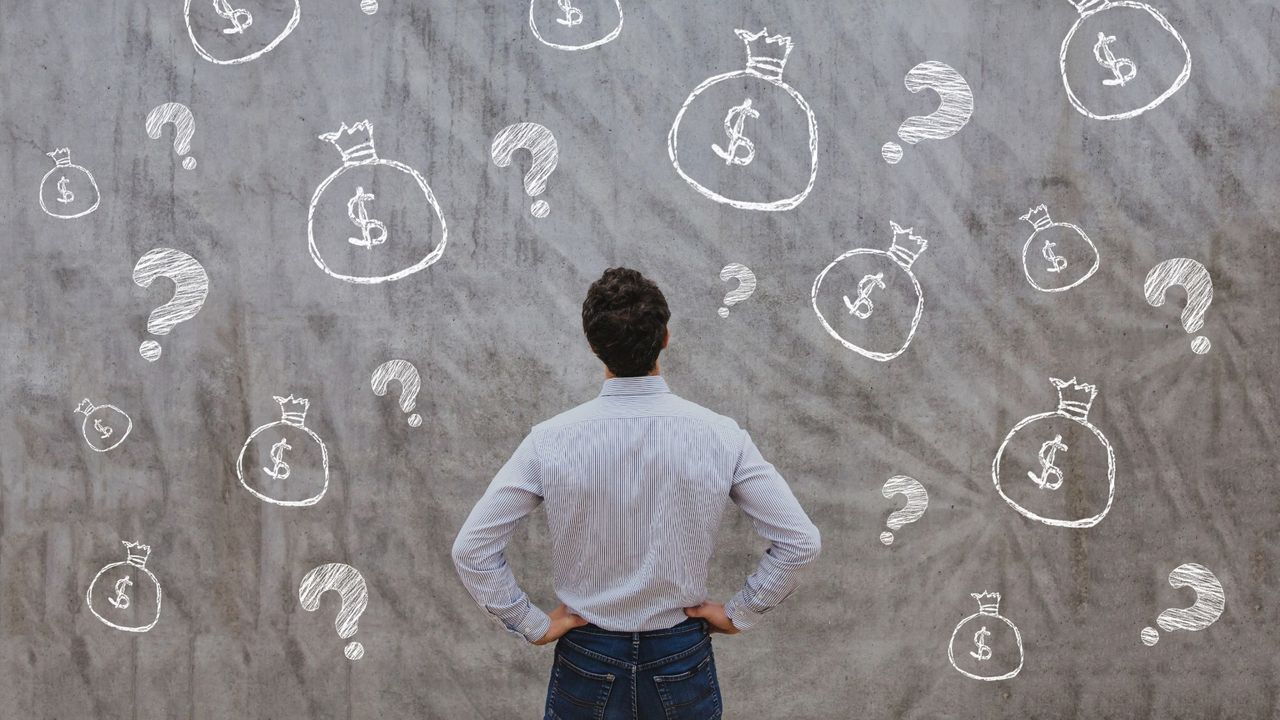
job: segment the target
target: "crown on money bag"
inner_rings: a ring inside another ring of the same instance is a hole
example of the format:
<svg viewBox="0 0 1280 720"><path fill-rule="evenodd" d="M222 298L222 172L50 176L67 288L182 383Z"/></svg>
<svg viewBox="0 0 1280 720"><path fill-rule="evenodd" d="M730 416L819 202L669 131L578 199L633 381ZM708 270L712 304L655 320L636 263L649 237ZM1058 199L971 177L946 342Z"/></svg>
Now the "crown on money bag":
<svg viewBox="0 0 1280 720"><path fill-rule="evenodd" d="M87 398L84 398L76 407L75 412L81 414L88 415L98 408Z"/></svg>
<svg viewBox="0 0 1280 720"><path fill-rule="evenodd" d="M150 546L138 542L122 541L127 551L127 563L143 569L148 559L151 551Z"/></svg>
<svg viewBox="0 0 1280 720"><path fill-rule="evenodd" d="M304 424L306 414L309 408L309 400L305 398L296 398L292 395L286 397L274 396L275 401L280 405L282 413L282 421L289 425L301 426Z"/></svg>
<svg viewBox="0 0 1280 720"><path fill-rule="evenodd" d="M1024 215L1019 218L1032 224L1036 230L1041 230L1053 224L1046 207L1043 203L1031 209Z"/></svg>
<svg viewBox="0 0 1280 720"><path fill-rule="evenodd" d="M988 592L984 591L983 593L971 593L971 596L978 601L980 614L989 615L998 615L1001 596L999 593Z"/></svg>
<svg viewBox="0 0 1280 720"><path fill-rule="evenodd" d="M763 77L774 79L780 79L787 59L793 47L791 38L780 35L769 35L765 27L760 32L756 33L740 29L734 31L744 42L747 49L747 69Z"/></svg>
<svg viewBox="0 0 1280 720"><path fill-rule="evenodd" d="M913 228L903 228L891 219L891 225L894 233L894 237L888 250L888 254L908 270L916 259L927 247L929 241L913 233Z"/></svg>
<svg viewBox="0 0 1280 720"><path fill-rule="evenodd" d="M1077 9L1082 14L1095 5L1104 5L1109 4L1109 0L1069 0Z"/></svg>
<svg viewBox="0 0 1280 720"><path fill-rule="evenodd" d="M67 167L71 165L70 154L69 148L57 148L53 151L46 154L53 159L56 167Z"/></svg>
<svg viewBox="0 0 1280 720"><path fill-rule="evenodd" d="M372 133L372 123L366 119L349 126L344 121L338 131L321 134L317 137L333 144L340 151L344 163L352 164L376 159L376 155Z"/></svg>
<svg viewBox="0 0 1280 720"><path fill-rule="evenodd" d="M1059 399L1057 410L1071 418L1084 422L1087 418L1089 410L1097 392L1095 385L1077 383L1074 377L1069 380L1063 380L1056 378L1050 378L1051 382L1057 388Z"/></svg>

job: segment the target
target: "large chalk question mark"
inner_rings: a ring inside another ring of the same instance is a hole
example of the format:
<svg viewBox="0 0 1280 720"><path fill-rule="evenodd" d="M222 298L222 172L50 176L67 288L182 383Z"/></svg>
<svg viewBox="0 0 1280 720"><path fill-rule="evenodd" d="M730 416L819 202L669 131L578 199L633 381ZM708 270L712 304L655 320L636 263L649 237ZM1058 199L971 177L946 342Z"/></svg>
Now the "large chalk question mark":
<svg viewBox="0 0 1280 720"><path fill-rule="evenodd" d="M152 311L147 322L147 332L156 335L166 335L178 324L194 317L200 310L208 294L209 279L202 265L185 252L169 248L155 248L144 254L137 262L133 270L133 282L147 289L157 277L166 277L172 280L175 286L175 292L170 301ZM141 343L139 350L141 356L152 363L160 357L162 349L158 342L149 339Z"/></svg>
<svg viewBox="0 0 1280 720"><path fill-rule="evenodd" d="M739 281L738 286L723 297L724 307L719 308L718 313L722 318L727 318L729 314L729 307L748 299L755 291L757 282L754 273L744 265L737 263L730 263L723 268L720 273L720 279L725 282L735 278Z"/></svg>
<svg viewBox="0 0 1280 720"><path fill-rule="evenodd" d="M147 115L145 128L152 140L161 138L163 126L167 123L174 123L174 149L177 154L184 157L181 165L187 170L193 169L197 163L195 158L188 156L192 139L194 135L194 118L188 107L180 103L170 102L155 107Z"/></svg>
<svg viewBox="0 0 1280 720"><path fill-rule="evenodd" d="M383 363L374 370L371 380L372 389L377 396L386 396L391 380L399 381L401 388L399 405L406 414L413 410L420 387L420 375L413 363L400 359L394 359ZM422 417L414 412L407 421L411 427L419 427L422 423Z"/></svg>
<svg viewBox="0 0 1280 720"><path fill-rule="evenodd" d="M927 61L917 65L909 71L904 80L905 87L912 93L917 93L926 88L934 90L939 96L941 101L938 109L929 115L910 117L899 126L898 135L904 142L914 145L922 140L939 140L951 137L964 127L970 119L974 109L972 90L967 82L955 69L941 62ZM890 164L897 164L903 157L903 148L895 142L886 142L881 149L882 158Z"/></svg>
<svg viewBox="0 0 1280 720"><path fill-rule="evenodd" d="M1158 615L1157 624L1167 632L1177 630L1198 631L1208 627L1218 620L1225 608L1225 595L1223 587L1214 574L1203 566L1195 563L1187 563L1177 567L1170 573L1168 581L1173 588L1191 587L1198 597L1192 607L1167 609ZM1146 646L1153 646L1159 641L1159 632L1151 627L1145 627L1139 635Z"/></svg>
<svg viewBox="0 0 1280 720"><path fill-rule="evenodd" d="M1186 288L1187 302L1180 317L1186 333L1193 333L1203 326L1204 316L1213 298L1213 290L1211 278L1205 267L1195 259L1175 258L1158 263L1146 276L1144 290L1147 301L1150 305L1157 307L1164 305L1166 289L1178 284ZM1198 336L1190 343L1194 354L1206 354L1211 346L1210 341L1205 336Z"/></svg>
<svg viewBox="0 0 1280 720"><path fill-rule="evenodd" d="M367 587L361 574L352 566L341 563L328 563L312 569L304 577L299 588L300 605L309 612L319 609L321 595L328 591L337 591L341 597L341 606L335 620L335 627L340 638L347 639L356 633L359 618L367 607L368 597ZM344 655L351 660L361 659L365 654L361 642L353 641L344 646Z"/></svg>
<svg viewBox="0 0 1280 720"><path fill-rule="evenodd" d="M892 530L897 530L906 525L917 521L922 517L928 507L928 497L927 490L915 479L905 476L896 476L886 481L882 488L882 493L885 498L890 498L900 494L906 496L907 502L904 508L891 514L887 521L887 526ZM880 541L887 546L891 545L894 540L894 533L885 530L880 536Z"/></svg>
<svg viewBox="0 0 1280 720"><path fill-rule="evenodd" d="M499 167L509 167L516 149L527 149L532 157L532 163L523 180L525 192L531 197L536 197L546 191L547 181L558 164L558 145L550 130L537 123L521 122L503 128L494 138L491 148L492 161ZM549 213L550 207L546 200L538 199L531 206L531 214L537 218L545 218Z"/></svg>

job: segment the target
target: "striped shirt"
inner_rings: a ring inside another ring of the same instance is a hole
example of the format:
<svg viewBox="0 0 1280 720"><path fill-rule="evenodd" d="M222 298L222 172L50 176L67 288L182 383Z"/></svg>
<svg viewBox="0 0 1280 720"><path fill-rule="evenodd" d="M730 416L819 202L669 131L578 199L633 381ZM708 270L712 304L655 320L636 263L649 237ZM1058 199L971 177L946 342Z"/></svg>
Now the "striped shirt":
<svg viewBox="0 0 1280 720"><path fill-rule="evenodd" d="M548 631L551 619L520 590L503 552L519 521L543 503L552 544L553 587L556 595L571 611L602 628L628 632L668 628L686 619L683 609L707 601L705 582L718 528L728 500L733 500L751 520L756 532L770 543L754 572L725 606L734 626L745 631L797 588L799 569L813 561L820 551L820 534L774 467L765 461L745 430L732 420L672 394L661 376L609 378L597 398L535 426L494 478L456 537L451 553L459 576L474 600L504 629L533 643Z"/></svg>

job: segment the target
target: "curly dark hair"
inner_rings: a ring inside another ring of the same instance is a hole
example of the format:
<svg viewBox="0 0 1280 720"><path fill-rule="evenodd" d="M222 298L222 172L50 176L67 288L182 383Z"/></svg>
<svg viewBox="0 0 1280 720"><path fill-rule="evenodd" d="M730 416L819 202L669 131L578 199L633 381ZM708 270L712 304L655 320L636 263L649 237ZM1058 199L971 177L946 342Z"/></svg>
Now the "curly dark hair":
<svg viewBox="0 0 1280 720"><path fill-rule="evenodd" d="M607 269L590 287L582 307L583 330L593 351L616 377L634 377L647 375L653 370L662 347L670 314L664 295L656 284L635 270L620 267Z"/></svg>

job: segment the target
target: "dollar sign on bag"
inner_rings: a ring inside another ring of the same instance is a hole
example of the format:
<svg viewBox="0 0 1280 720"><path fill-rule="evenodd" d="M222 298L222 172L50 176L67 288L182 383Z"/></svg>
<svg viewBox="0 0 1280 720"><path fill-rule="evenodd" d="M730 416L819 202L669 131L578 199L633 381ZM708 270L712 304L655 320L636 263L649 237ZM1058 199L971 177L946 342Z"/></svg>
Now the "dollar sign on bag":
<svg viewBox="0 0 1280 720"><path fill-rule="evenodd" d="M1099 31L1098 40L1094 47L1094 55L1099 64L1113 72L1115 78L1103 80L1103 84L1109 86L1123 86L1137 74L1136 64L1127 58L1116 58L1111 51L1110 44L1117 39L1113 36L1107 36ZM1120 72L1122 67L1127 67L1128 71L1124 73Z"/></svg>
<svg viewBox="0 0 1280 720"><path fill-rule="evenodd" d="M213 6L217 14L232 23L232 27L222 29L222 34L240 34L253 24L253 16L248 10L241 8L233 8L227 0L213 0Z"/></svg>
<svg viewBox="0 0 1280 720"><path fill-rule="evenodd" d="M94 419L94 430L100 433L102 439L106 439L113 433L113 429L103 425L100 419Z"/></svg>
<svg viewBox="0 0 1280 720"><path fill-rule="evenodd" d="M1055 464L1056 452L1069 450L1067 446L1061 442L1062 438L1059 434L1052 440L1044 442L1039 451L1039 458L1042 468L1040 475L1029 471L1027 476L1041 489L1057 490L1063 482L1063 475L1061 471ZM1056 481L1051 483L1048 479L1051 474L1057 477Z"/></svg>
<svg viewBox="0 0 1280 720"><path fill-rule="evenodd" d="M719 145L713 144L712 148L715 153L725 160L726 165L732 164L742 166L748 165L753 159L755 154L753 142L743 135L743 125L747 117L759 118L759 112L752 108L752 100L748 97L742 105L736 106L730 109L725 118L724 123L725 131L729 139L728 150L722 149ZM747 155L739 157L737 152L740 147L745 149Z"/></svg>
<svg viewBox="0 0 1280 720"><path fill-rule="evenodd" d="M270 454L271 459L274 463L274 467L269 469L264 466L263 470L266 474L276 480L287 479L290 473L290 466L283 459L283 455L285 450L293 449L284 438L273 445Z"/></svg>
<svg viewBox="0 0 1280 720"><path fill-rule="evenodd" d="M583 16L581 10L572 6L571 0L557 0L557 4L565 14L564 19L557 19L556 22L565 26L572 27L581 24L583 20Z"/></svg>
<svg viewBox="0 0 1280 720"><path fill-rule="evenodd" d="M125 588L132 586L131 578L125 577L117 581L114 586L116 594L114 597L108 598L108 602L114 607L122 610L128 608L130 603L130 599L125 592Z"/></svg>
<svg viewBox="0 0 1280 720"><path fill-rule="evenodd" d="M362 187L357 187L356 193L348 202L347 207L349 217L354 224L361 229L362 238L348 238L349 243L368 249L385 242L387 233L386 226L378 220L369 218L366 206L366 201L371 201L376 197L371 193L366 193ZM376 234L371 234L371 230L376 230Z"/></svg>
<svg viewBox="0 0 1280 720"><path fill-rule="evenodd" d="M57 184L57 189L59 193L58 202L63 203L69 203L73 201L75 196L73 192L67 188L68 181L66 177L62 176Z"/></svg>
<svg viewBox="0 0 1280 720"><path fill-rule="evenodd" d="M861 319L866 319L872 314L874 306L869 297L871 291L877 287L882 289L886 286L883 280L883 272L865 275L858 283L858 298L851 304L847 296L842 297L851 314Z"/></svg>
<svg viewBox="0 0 1280 720"><path fill-rule="evenodd" d="M1066 268L1068 264L1066 258L1056 255L1053 249L1056 245L1046 238L1042 253L1045 259L1052 266L1047 269L1047 272L1057 273Z"/></svg>
<svg viewBox="0 0 1280 720"><path fill-rule="evenodd" d="M990 637L991 633L984 625L974 636L974 642L976 646L976 652L971 651L969 654L980 661L989 660L992 656L992 651L990 647L986 645L986 639Z"/></svg>

